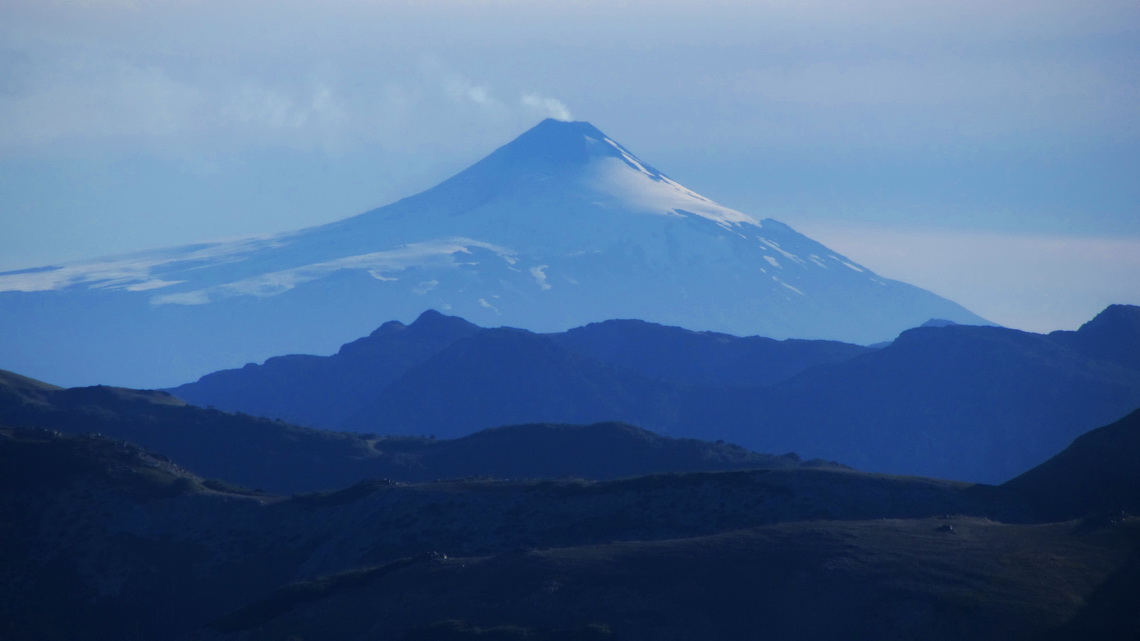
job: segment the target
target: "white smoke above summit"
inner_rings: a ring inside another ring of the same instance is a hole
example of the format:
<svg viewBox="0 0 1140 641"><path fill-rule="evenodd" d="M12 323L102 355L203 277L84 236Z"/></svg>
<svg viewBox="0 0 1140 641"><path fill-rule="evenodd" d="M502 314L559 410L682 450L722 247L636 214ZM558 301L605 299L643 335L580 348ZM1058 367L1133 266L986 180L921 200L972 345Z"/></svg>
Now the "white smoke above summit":
<svg viewBox="0 0 1140 641"><path fill-rule="evenodd" d="M539 95L535 93L527 93L522 96L521 100L522 104L532 108L539 112L543 117L547 117L562 121L573 121L572 114L565 104L555 98L545 97Z"/></svg>

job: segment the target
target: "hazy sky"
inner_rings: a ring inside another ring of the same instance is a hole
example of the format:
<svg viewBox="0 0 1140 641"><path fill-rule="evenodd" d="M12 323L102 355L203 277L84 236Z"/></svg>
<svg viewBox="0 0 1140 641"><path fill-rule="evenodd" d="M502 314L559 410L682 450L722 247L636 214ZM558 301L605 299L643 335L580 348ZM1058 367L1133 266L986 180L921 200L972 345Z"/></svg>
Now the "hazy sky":
<svg viewBox="0 0 1140 641"><path fill-rule="evenodd" d="M1111 302L1140 304L1140 7L1136 0L1077 2L1070 0L839 1L433 0L216 1L212 0L4 0L0 13L0 270L236 235L288 230L343 218L428 188L548 116L588 120L659 169L714 200L758 217L775 217L882 273L950 297L996 322L1036 332L1075 327Z"/></svg>

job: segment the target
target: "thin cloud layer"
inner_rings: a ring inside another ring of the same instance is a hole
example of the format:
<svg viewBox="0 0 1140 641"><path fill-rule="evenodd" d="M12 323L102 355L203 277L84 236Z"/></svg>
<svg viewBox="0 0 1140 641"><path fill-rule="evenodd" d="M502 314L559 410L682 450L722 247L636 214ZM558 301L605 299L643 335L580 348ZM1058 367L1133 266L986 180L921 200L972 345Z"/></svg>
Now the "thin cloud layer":
<svg viewBox="0 0 1140 641"><path fill-rule="evenodd" d="M862 147L952 145L963 135L975 138L969 144L1009 144L1008 136L1090 137L1135 140L1137 119L1131 117L1140 91L1140 54L1128 44L1140 26L1140 7L1116 0L1084 6L1058 0L1038 2L716 2L699 8L685 2L605 2L581 0L555 4L506 1L483 3L339 0L332 2L194 2L91 0L83 2L17 3L2 10L0 73L8 81L0 95L0 153L47 153L45 147L97 139L111 150L146 151L147 139L168 138L185 147L268 145L336 152L358 143L410 150L414 144L454 148L473 126L487 127L498 140L538 117L571 118L569 106L604 125L627 123L635 135L667 129L685 135L681 123L701 119L704 144L791 147L819 144ZM467 144L472 151L491 136Z"/></svg>
<svg viewBox="0 0 1140 641"><path fill-rule="evenodd" d="M1113 303L1140 303L1140 243L1140 238L1118 238L1082 235L1055 235L938 228L906 229L860 226L809 225L803 230L841 253L861 257L863 263L881 275L910 282L956 301L994 322L1023 330L1045 333L1060 329L1076 329L1093 315Z"/></svg>

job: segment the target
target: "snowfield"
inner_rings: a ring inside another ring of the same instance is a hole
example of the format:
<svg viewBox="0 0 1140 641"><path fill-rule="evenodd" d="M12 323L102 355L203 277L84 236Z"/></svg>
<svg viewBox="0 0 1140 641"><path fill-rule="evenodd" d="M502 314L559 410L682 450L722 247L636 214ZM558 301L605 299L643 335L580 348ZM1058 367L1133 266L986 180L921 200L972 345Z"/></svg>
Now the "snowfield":
<svg viewBox="0 0 1140 641"><path fill-rule="evenodd" d="M694 329L779 338L826 338L866 343L891 339L901 331L935 317L966 323L986 322L962 307L919 288L885 279L776 220L756 218L722 206L677 183L588 123L547 120L436 187L383 207L323 226L0 274L0 316L10 338L0 340L0 356L7 367L54 382L174 385L214 370L283 353L325 353L393 318L408 322L430 307L485 325L511 325L539 331L558 331L608 318L635 318Z"/></svg>

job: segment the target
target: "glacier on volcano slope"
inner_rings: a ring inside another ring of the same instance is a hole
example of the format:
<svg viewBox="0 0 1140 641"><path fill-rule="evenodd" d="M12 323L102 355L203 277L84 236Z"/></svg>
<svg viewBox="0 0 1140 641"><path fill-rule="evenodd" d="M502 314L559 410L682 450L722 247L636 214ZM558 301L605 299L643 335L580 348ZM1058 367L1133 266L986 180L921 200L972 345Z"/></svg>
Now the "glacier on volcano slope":
<svg viewBox="0 0 1140 641"><path fill-rule="evenodd" d="M919 288L883 277L775 220L755 218L713 202L674 181L588 123L546 120L459 174L426 191L354 217L307 229L0 274L0 306L4 327L0 356L6 367L60 384L110 383L149 386L172 385L214 370L283 353L326 353L392 319L408 321L430 307L484 326L509 325L540 331L558 331L608 318L635 318L693 329L782 338L825 338L864 343L885 340L932 317L964 323L986 322L960 306Z"/></svg>

